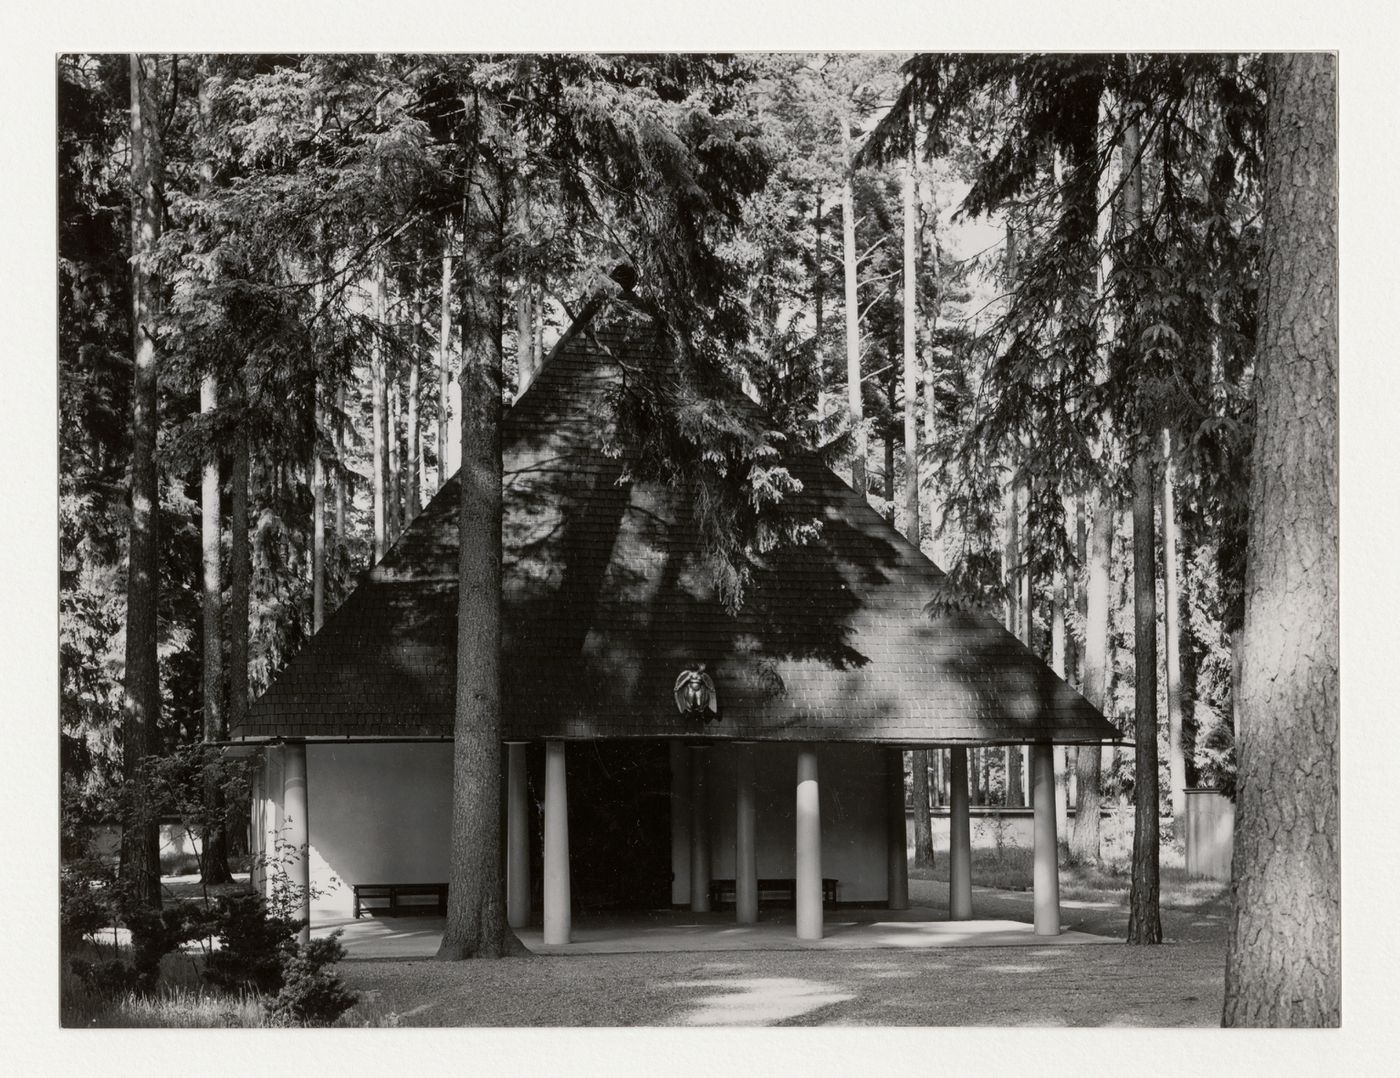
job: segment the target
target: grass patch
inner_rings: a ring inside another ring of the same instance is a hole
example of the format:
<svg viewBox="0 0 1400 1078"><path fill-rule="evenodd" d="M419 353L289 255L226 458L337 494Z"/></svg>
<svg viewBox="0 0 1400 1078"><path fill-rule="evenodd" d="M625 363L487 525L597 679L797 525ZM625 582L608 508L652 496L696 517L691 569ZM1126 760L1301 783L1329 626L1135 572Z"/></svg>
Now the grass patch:
<svg viewBox="0 0 1400 1078"><path fill-rule="evenodd" d="M1131 887L1130 849L1113 851L1116 855L1094 863L1071 862L1062 846L1059 861L1060 898L1067 900L1125 902ZM972 851L972 884L976 886L1012 891L1030 891L1033 885L1033 850L1009 843L999 848L974 847ZM1184 850L1178 842L1163 842L1160 858L1161 904L1163 908L1190 909L1204 905L1219 897L1225 886L1218 881L1192 878L1187 875L1184 864ZM949 882L949 864L946 851L941 851L933 870L912 868L909 873L915 878Z"/></svg>

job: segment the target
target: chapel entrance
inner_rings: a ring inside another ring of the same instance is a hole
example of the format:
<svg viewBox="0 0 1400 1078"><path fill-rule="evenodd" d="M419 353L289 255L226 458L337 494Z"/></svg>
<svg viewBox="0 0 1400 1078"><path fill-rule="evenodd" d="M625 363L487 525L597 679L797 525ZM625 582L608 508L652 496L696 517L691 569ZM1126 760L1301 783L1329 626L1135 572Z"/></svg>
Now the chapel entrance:
<svg viewBox="0 0 1400 1078"><path fill-rule="evenodd" d="M570 741L567 751L570 877L573 909L579 913L669 909L671 899L670 804L670 770L668 749L664 742ZM542 806L544 786L542 746L534 746L529 756L532 801ZM542 837L538 833L532 845L532 880L536 892L534 909L541 909Z"/></svg>

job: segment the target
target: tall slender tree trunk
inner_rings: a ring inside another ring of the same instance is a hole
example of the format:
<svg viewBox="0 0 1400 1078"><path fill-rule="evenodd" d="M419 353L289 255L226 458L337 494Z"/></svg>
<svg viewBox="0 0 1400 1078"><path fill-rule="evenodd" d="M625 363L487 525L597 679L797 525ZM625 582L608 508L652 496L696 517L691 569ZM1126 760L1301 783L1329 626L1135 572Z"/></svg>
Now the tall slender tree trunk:
<svg viewBox="0 0 1400 1078"><path fill-rule="evenodd" d="M498 956L524 951L506 922L501 860L501 643L503 480L501 429L503 373L504 282L499 260L488 290L483 281L463 280L462 447L457 665L453 752L453 792L447 925L437 955L440 960ZM470 221L470 202L464 199L463 222ZM505 237L497 234L498 254Z"/></svg>
<svg viewBox="0 0 1400 1078"><path fill-rule="evenodd" d="M1110 568L1114 513L1107 496L1102 494L1091 519L1085 593L1085 639L1083 663L1083 694L1090 704L1102 711L1105 707L1109 674L1109 653L1108 648ZM1071 854L1076 860L1094 862L1100 859L1102 788L1101 778L1102 748L1097 744L1079 746L1076 765L1076 814L1070 842Z"/></svg>
<svg viewBox="0 0 1400 1078"><path fill-rule="evenodd" d="M438 418L436 448L438 460L437 486L440 490L449 477L449 428L450 416L449 393L451 374L451 346L452 332L451 309L453 268L451 219L445 223L441 271L439 349Z"/></svg>
<svg viewBox="0 0 1400 1078"><path fill-rule="evenodd" d="M161 205L163 158L153 92L142 55L130 55L130 104L132 319L134 360L127 609L122 739L124 776L131 785L130 815L122 837L122 873L137 904L161 906L158 823L149 806L145 773L148 761L159 752L160 687L157 654L159 476L156 459L158 424L158 357L156 343L160 285L151 266L162 230Z"/></svg>
<svg viewBox="0 0 1400 1078"><path fill-rule="evenodd" d="M347 472L345 462L345 443L344 436L346 397L345 387L342 383L336 387L335 404L336 412L333 429L334 469L334 524L335 546L338 560L344 548L346 531Z"/></svg>
<svg viewBox="0 0 1400 1078"><path fill-rule="evenodd" d="M202 593L204 742L210 744L222 740L226 732L223 697L221 528L219 455L212 443L207 449L202 471L201 499ZM209 820L203 832L202 878L206 886L230 882L232 878L227 866L227 844L224 828L219 820L223 807L222 789L215 775L211 774L205 780L205 807ZM207 417L216 413L218 405L218 380L215 374L207 373L201 383L201 413Z"/></svg>
<svg viewBox="0 0 1400 1078"><path fill-rule="evenodd" d="M249 650L251 571L251 548L249 532L249 439L245 389L241 401L245 406L245 414L235 438L230 484L230 583L227 628L229 640L229 720L232 727L240 727L247 719L250 700L249 679Z"/></svg>
<svg viewBox="0 0 1400 1078"><path fill-rule="evenodd" d="M407 400L406 495L406 523L411 523L422 510L421 493L420 377L421 357L427 346L427 333L426 326L427 308L426 293L420 289L418 294L411 347L408 354Z"/></svg>
<svg viewBox="0 0 1400 1078"><path fill-rule="evenodd" d="M372 469L371 482L374 532L373 541L373 559L375 563L382 559L388 545L388 513L386 504L387 474L387 434L386 430L388 409L384 341L387 300L387 286L382 258L376 262L374 270L374 333L371 350Z"/></svg>
<svg viewBox="0 0 1400 1078"><path fill-rule="evenodd" d="M1257 423L1252 460L1239 721L1237 807L1223 1021L1226 1026L1336 1026L1340 1024L1339 633L1337 418L1338 323L1336 81L1335 54L1279 54L1266 57L1267 101L1262 283L1256 385Z"/></svg>
<svg viewBox="0 0 1400 1078"><path fill-rule="evenodd" d="M1022 575L1021 504L1021 481L1014 478L1006 497L1006 523L1004 555L1004 586L1006 593L1006 627L1014 636L1021 637L1022 617L1020 608L1022 595L1021 582ZM1007 807L1024 805L1024 794L1020 780L1021 747L1007 744L1003 750L1006 777L1005 794Z"/></svg>
<svg viewBox="0 0 1400 1078"><path fill-rule="evenodd" d="M1148 449L1140 450L1132 464L1133 495L1135 659L1134 829L1132 882L1127 942L1145 944L1162 942L1159 903L1159 824L1157 688L1156 663L1156 606L1154 502L1155 479Z"/></svg>
<svg viewBox="0 0 1400 1078"><path fill-rule="evenodd" d="M1159 862L1160 858L1156 639L1157 635L1154 502L1155 486L1153 447L1145 432L1138 432L1131 469L1133 496L1133 562L1135 629L1134 643L1135 695L1134 793L1135 819L1127 942L1138 944L1157 944L1162 940L1159 904ZM1132 167L1122 194L1125 220L1129 229L1139 228L1142 220L1142 168L1139 160L1141 147L1138 123L1134 117L1125 128L1123 142L1124 167ZM1135 325L1137 315L1129 313L1128 327Z"/></svg>
<svg viewBox="0 0 1400 1078"><path fill-rule="evenodd" d="M403 475L405 460L402 443L402 410L401 379L397 357L391 352L386 358L386 371L388 402L388 425L387 436L388 458L387 524L389 545L396 542L402 530L403 516Z"/></svg>
<svg viewBox="0 0 1400 1078"><path fill-rule="evenodd" d="M912 150L902 179L903 221L903 444L905 481L905 526L907 539L917 550L921 542L920 479L918 460L919 380L917 349L917 317L916 212L914 194L914 166ZM914 818L915 867L932 868L935 860L929 814L929 772L934 753L927 750L916 750L910 754Z"/></svg>
<svg viewBox="0 0 1400 1078"><path fill-rule="evenodd" d="M226 736L223 671L220 454L212 437L205 450L201 476L202 630L203 676L203 741L207 747L204 786L205 823L202 829L200 865L203 883L208 886L226 884L232 880L227 864L227 838L223 821L225 798L214 766L219 751L211 746ZM218 410L219 386L217 374L210 369L201 380L201 416L209 422ZM204 77L199 86L197 102L201 140L209 138L211 125L210 80ZM199 166L199 190L203 197L211 196L214 184L212 156L204 155Z"/></svg>
<svg viewBox="0 0 1400 1078"><path fill-rule="evenodd" d="M1067 673L1066 596L1066 579L1063 565L1056 565L1051 587L1050 634L1052 667L1061 678L1065 678ZM1063 843L1067 835L1068 809L1068 776L1065 745L1054 745L1056 834Z"/></svg>
<svg viewBox="0 0 1400 1078"><path fill-rule="evenodd" d="M1182 683L1180 648L1181 630L1181 605L1178 584L1177 547L1177 525L1175 517L1171 435L1169 429L1162 432L1163 456L1161 511L1163 541L1164 617L1165 666L1169 733L1169 760L1171 791L1171 808L1174 830L1181 826L1185 809L1186 765L1183 738Z"/></svg>
<svg viewBox="0 0 1400 1078"><path fill-rule="evenodd" d="M815 270L813 283L815 336L817 358L819 366L822 358L822 338L824 323L825 259L822 227L824 207L821 188L815 190L814 219L814 262Z"/></svg>
<svg viewBox="0 0 1400 1078"><path fill-rule="evenodd" d="M845 166L842 189L844 301L845 308L848 405L848 413L852 434L852 487L864 498L868 495L867 468L868 445L863 410L858 272L855 232L855 218L852 153L849 118L843 114L840 121Z"/></svg>
<svg viewBox="0 0 1400 1078"><path fill-rule="evenodd" d="M533 380L535 373L535 360L533 348L533 309L531 285L527 277L522 276L517 288L516 307L517 384L517 397L524 393Z"/></svg>

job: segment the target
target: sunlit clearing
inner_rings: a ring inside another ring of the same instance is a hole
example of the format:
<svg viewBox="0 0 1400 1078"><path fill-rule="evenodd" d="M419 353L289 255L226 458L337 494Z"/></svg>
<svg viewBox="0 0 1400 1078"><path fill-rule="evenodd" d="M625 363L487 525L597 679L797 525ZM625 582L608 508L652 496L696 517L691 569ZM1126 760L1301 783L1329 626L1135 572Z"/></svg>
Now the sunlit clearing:
<svg viewBox="0 0 1400 1078"><path fill-rule="evenodd" d="M679 987L713 987L723 989L721 993L693 1000L695 1010L681 1020L685 1025L715 1025L756 1026L774 1024L834 1004L855 998L853 994L837 991L836 986L795 978L756 978L747 980L688 982L682 983Z"/></svg>

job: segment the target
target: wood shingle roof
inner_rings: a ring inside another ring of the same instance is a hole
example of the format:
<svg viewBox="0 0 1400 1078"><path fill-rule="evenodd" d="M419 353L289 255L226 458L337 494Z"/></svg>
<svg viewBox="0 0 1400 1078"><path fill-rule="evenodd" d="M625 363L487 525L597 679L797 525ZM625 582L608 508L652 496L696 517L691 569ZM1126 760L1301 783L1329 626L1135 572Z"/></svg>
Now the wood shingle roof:
<svg viewBox="0 0 1400 1078"><path fill-rule="evenodd" d="M719 604L696 538L670 492L654 483L620 483L624 462L604 456L605 395L624 364L656 361L635 333L599 328L568 340L506 415L503 426L505 500L503 719L506 738L659 738L871 741L895 745L1110 740L1117 732L1093 707L991 617L969 612L930 619L923 611L943 575L844 482L809 453L784 454L784 462L803 485L792 506L821 522L817 541L770 554L736 617ZM458 483L454 476L261 696L232 738L321 737L451 737L455 678ZM671 691L680 670L702 661L718 686L721 720L703 725L678 714Z"/></svg>

